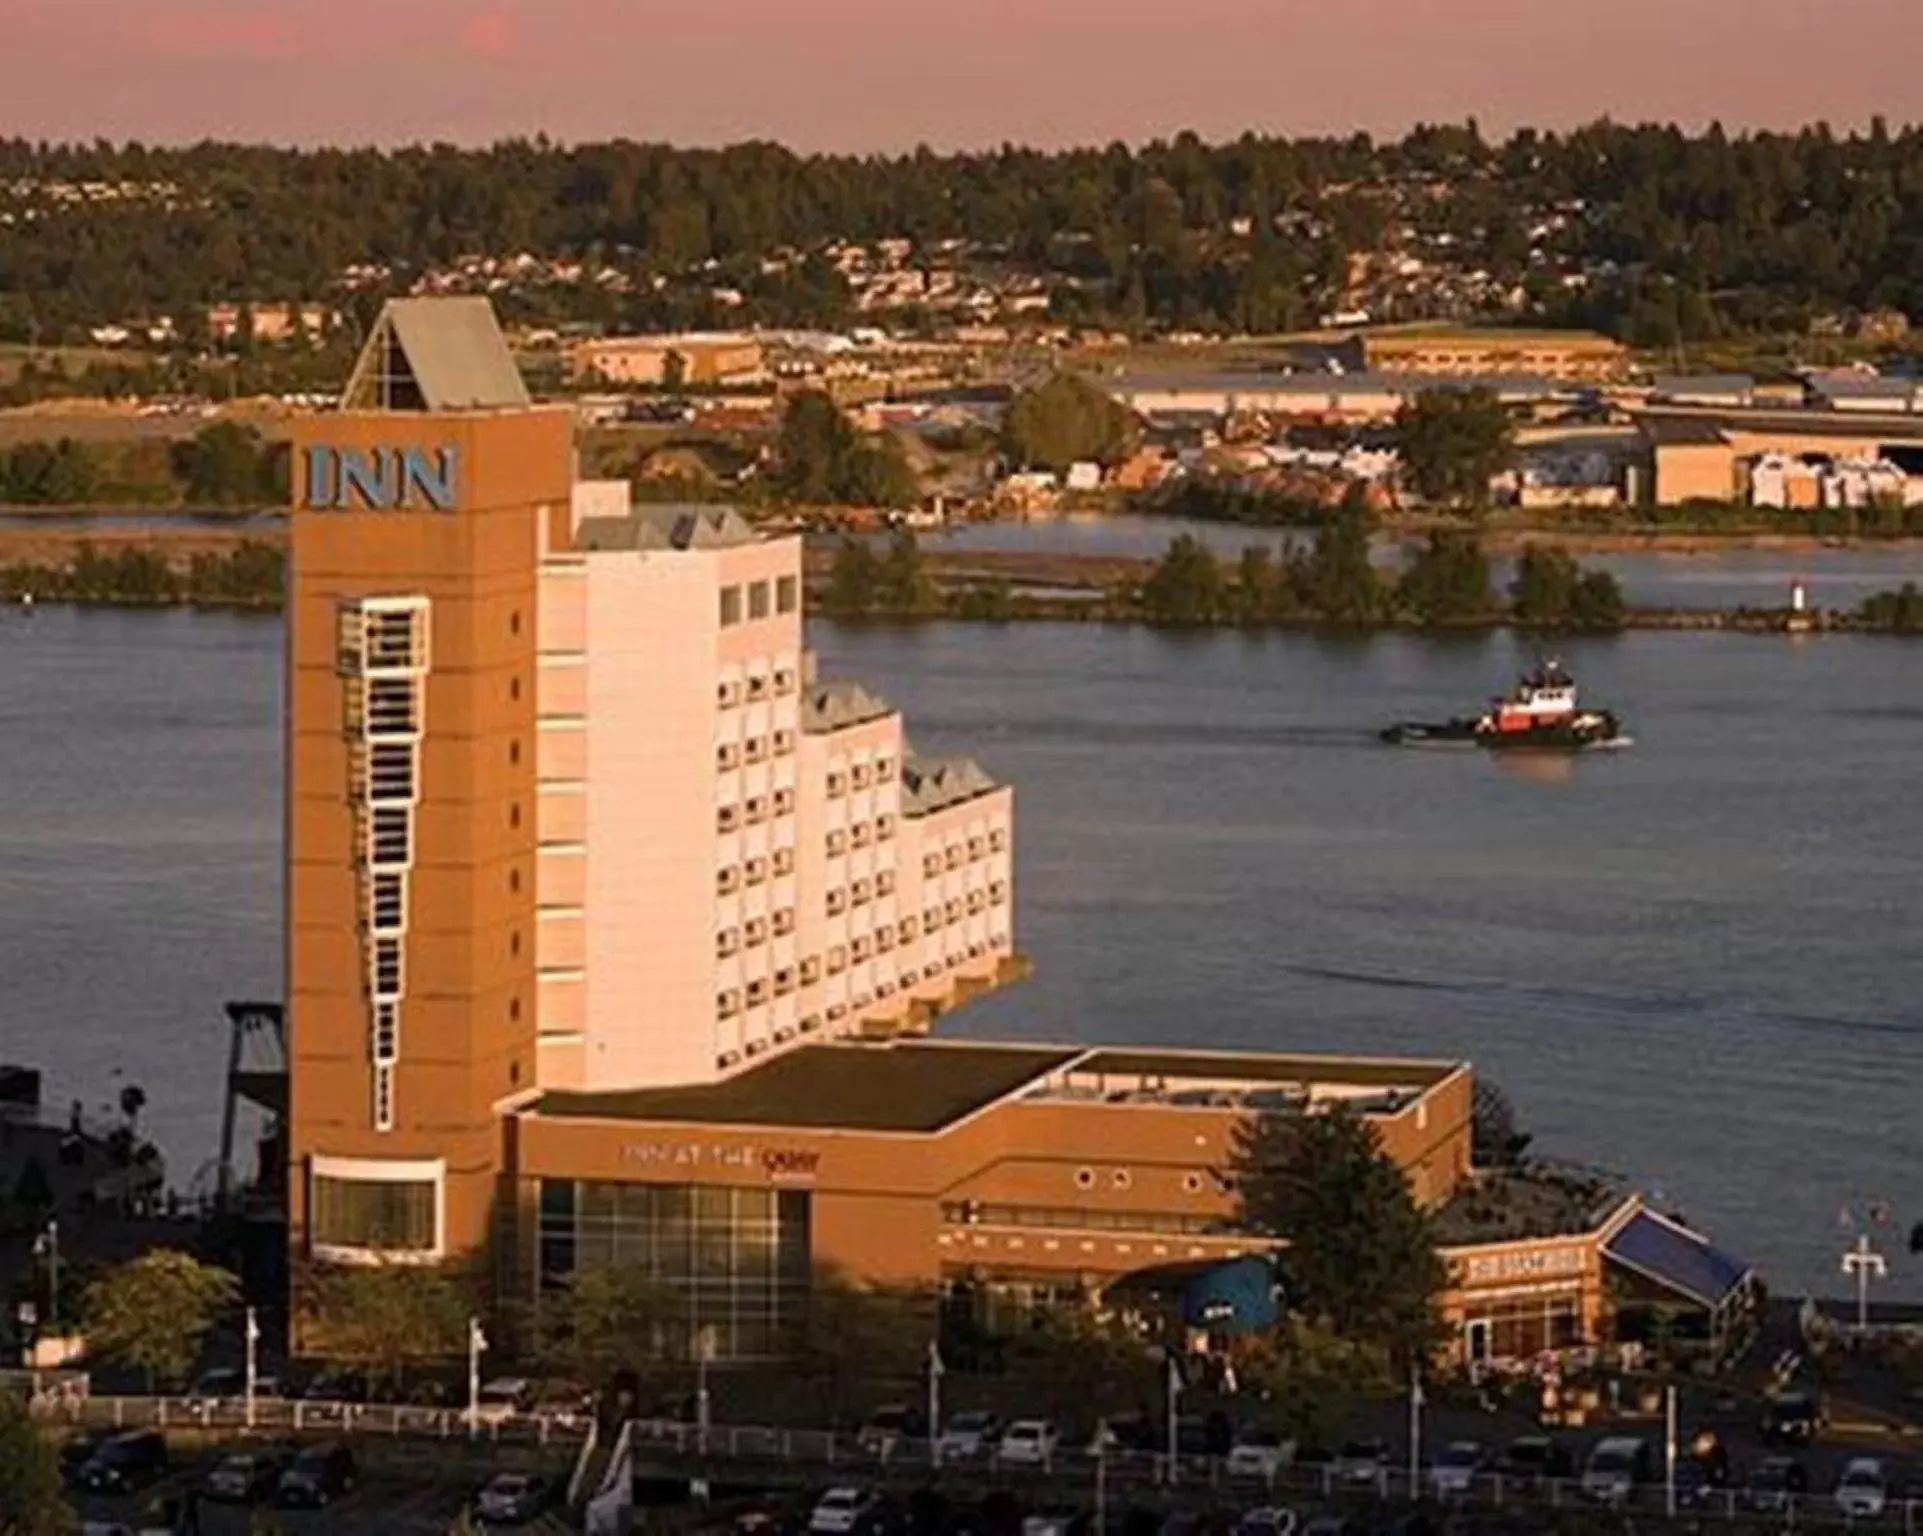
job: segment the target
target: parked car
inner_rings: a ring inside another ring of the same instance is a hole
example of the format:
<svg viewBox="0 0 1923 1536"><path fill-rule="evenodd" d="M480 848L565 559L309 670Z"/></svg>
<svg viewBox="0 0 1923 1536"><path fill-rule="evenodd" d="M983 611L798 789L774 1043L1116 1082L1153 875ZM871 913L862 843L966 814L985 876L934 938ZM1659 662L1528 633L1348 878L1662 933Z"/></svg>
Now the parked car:
<svg viewBox="0 0 1923 1536"><path fill-rule="evenodd" d="M990 1412L970 1410L950 1416L937 1441L940 1458L945 1463L975 1460L989 1453L1000 1438L1001 1428L998 1418Z"/></svg>
<svg viewBox="0 0 1923 1536"><path fill-rule="evenodd" d="M554 1484L544 1476L503 1471L495 1476L475 1497L475 1515L481 1522L489 1524L518 1525L535 1519L554 1504L556 1491Z"/></svg>
<svg viewBox="0 0 1923 1536"><path fill-rule="evenodd" d="M858 1430L857 1441L864 1453L876 1456L891 1455L900 1441L921 1439L927 1431L924 1416L916 1409L903 1405L887 1405L871 1412Z"/></svg>
<svg viewBox="0 0 1923 1536"><path fill-rule="evenodd" d="M1872 1519L1882 1516L1889 1496L1883 1462L1877 1457L1855 1457L1847 1463L1835 1491L1835 1502L1840 1512L1848 1519Z"/></svg>
<svg viewBox="0 0 1923 1536"><path fill-rule="evenodd" d="M493 1425L505 1423L520 1414L527 1412L534 1402L533 1385L525 1379L516 1377L504 1377L488 1381L479 1388L475 1411L478 1422Z"/></svg>
<svg viewBox="0 0 1923 1536"><path fill-rule="evenodd" d="M1038 1419L1022 1419L1010 1424L999 1442L997 1453L1000 1462L1013 1465L1045 1465L1052 1459L1059 1441L1058 1431L1050 1421Z"/></svg>
<svg viewBox="0 0 1923 1536"><path fill-rule="evenodd" d="M276 1502L283 1508L323 1508L352 1490L355 1480L355 1465L351 1449L338 1442L323 1442L303 1447L280 1476L276 1490Z"/></svg>
<svg viewBox="0 0 1923 1536"><path fill-rule="evenodd" d="M1568 1447L1548 1436L1524 1436L1512 1441L1504 1452L1497 1469L1503 1477L1513 1479L1529 1479L1536 1482L1569 1478L1574 1474L1574 1462Z"/></svg>
<svg viewBox="0 0 1923 1536"><path fill-rule="evenodd" d="M1465 1497L1473 1491L1476 1481L1491 1471L1493 1459L1488 1449L1479 1442L1471 1440L1461 1440L1448 1443L1435 1458L1430 1471L1431 1484L1437 1496L1445 1499Z"/></svg>
<svg viewBox="0 0 1923 1536"><path fill-rule="evenodd" d="M875 1494L855 1487L845 1486L828 1489L817 1501L809 1517L808 1530L815 1536L849 1536L878 1508L879 1500Z"/></svg>
<svg viewBox="0 0 1923 1536"><path fill-rule="evenodd" d="M1343 1485L1380 1487L1385 1479L1388 1462L1388 1449L1382 1440L1372 1438L1352 1440L1343 1445L1330 1465L1330 1476L1335 1483Z"/></svg>
<svg viewBox="0 0 1923 1536"><path fill-rule="evenodd" d="M1226 1469L1230 1476L1272 1479L1281 1469L1292 1464L1296 1449L1296 1441L1284 1437L1274 1430L1263 1426L1246 1426L1236 1434L1227 1456Z"/></svg>
<svg viewBox="0 0 1923 1536"><path fill-rule="evenodd" d="M1777 1445L1808 1445L1816 1439L1825 1425L1827 1416L1821 1400L1815 1393L1800 1390L1774 1394L1766 1401L1759 1430L1765 1443Z"/></svg>
<svg viewBox="0 0 1923 1536"><path fill-rule="evenodd" d="M217 1502L252 1503L272 1497L277 1489L280 1476L289 1464L291 1454L285 1450L269 1448L233 1452L223 1457L206 1475L202 1484L202 1496Z"/></svg>
<svg viewBox="0 0 1923 1536"><path fill-rule="evenodd" d="M220 1367L203 1371L194 1381L187 1394L189 1400L196 1403L216 1403L244 1396L245 1384L243 1371L230 1367Z"/></svg>
<svg viewBox="0 0 1923 1536"><path fill-rule="evenodd" d="M62 1443L59 1455L64 1480L71 1484L77 1482L79 1472L108 1441L115 1437L116 1431L104 1428L78 1432Z"/></svg>
<svg viewBox="0 0 1923 1536"><path fill-rule="evenodd" d="M1295 1512L1286 1508L1260 1507L1245 1511L1236 1523L1232 1536L1293 1536L1297 1523Z"/></svg>
<svg viewBox="0 0 1923 1536"><path fill-rule="evenodd" d="M1581 1476L1580 1486L1584 1496L1601 1503L1619 1506L1632 1496L1637 1485L1650 1480L1651 1458L1648 1443L1637 1436L1610 1436L1599 1441L1591 1451Z"/></svg>
<svg viewBox="0 0 1923 1536"><path fill-rule="evenodd" d="M1745 1490L1746 1501L1755 1510L1766 1512L1780 1512L1788 1509L1809 1492L1809 1476L1802 1463L1790 1456L1773 1456L1762 1459L1752 1471Z"/></svg>
<svg viewBox="0 0 1923 1536"><path fill-rule="evenodd" d="M78 1470L75 1482L90 1493L123 1494L139 1488L163 1474L169 1464L165 1437L157 1430L144 1429L121 1432L104 1441Z"/></svg>

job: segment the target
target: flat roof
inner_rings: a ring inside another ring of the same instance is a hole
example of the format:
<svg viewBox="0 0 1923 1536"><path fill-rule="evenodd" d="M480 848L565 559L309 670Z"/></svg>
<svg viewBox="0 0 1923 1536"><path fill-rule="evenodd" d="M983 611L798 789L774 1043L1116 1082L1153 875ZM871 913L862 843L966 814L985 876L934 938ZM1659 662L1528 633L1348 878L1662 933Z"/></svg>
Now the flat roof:
<svg viewBox="0 0 1923 1536"><path fill-rule="evenodd" d="M606 1092L548 1092L535 1104L533 1112L544 1117L676 1122L926 1134L936 1132L1077 1058L1080 1048L900 1042L887 1045L840 1043L800 1046L720 1082L679 1087Z"/></svg>
<svg viewBox="0 0 1923 1536"><path fill-rule="evenodd" d="M1629 1197L1629 1190L1615 1178L1597 1171L1537 1162L1508 1169L1485 1169L1463 1186L1433 1214L1434 1234L1439 1246L1451 1247L1578 1235L1597 1230Z"/></svg>
<svg viewBox="0 0 1923 1536"><path fill-rule="evenodd" d="M1700 440L1686 434L1703 429L1715 434L1741 433L1754 435L1776 433L1814 437L1889 438L1901 441L1923 441L1923 414L1896 414L1804 408L1714 408L1660 407L1631 413L1659 440L1669 442Z"/></svg>
<svg viewBox="0 0 1923 1536"><path fill-rule="evenodd" d="M1076 1074L1239 1081L1252 1083L1287 1082L1338 1084L1366 1087L1434 1087L1461 1069L1459 1063L1428 1060L1230 1052L1096 1049L1071 1065Z"/></svg>

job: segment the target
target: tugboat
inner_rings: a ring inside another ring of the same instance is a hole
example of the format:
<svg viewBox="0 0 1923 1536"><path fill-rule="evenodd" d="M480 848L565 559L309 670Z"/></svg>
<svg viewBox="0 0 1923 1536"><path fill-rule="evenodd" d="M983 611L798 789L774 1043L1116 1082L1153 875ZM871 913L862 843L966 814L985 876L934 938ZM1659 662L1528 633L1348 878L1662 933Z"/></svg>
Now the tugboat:
<svg viewBox="0 0 1923 1536"><path fill-rule="evenodd" d="M1628 741L1616 716L1608 711L1579 708L1575 681L1556 661L1547 661L1522 677L1510 692L1494 700L1490 709L1478 717L1459 717L1444 723L1400 722L1381 731L1381 740L1393 745L1461 743L1496 750L1520 749L1574 751Z"/></svg>

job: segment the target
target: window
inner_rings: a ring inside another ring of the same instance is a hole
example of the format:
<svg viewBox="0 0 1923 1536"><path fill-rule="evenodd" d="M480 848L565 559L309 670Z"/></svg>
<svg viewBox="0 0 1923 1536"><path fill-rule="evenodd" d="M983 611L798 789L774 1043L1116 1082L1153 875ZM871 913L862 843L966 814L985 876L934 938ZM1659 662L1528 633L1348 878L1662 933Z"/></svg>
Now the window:
<svg viewBox="0 0 1923 1536"><path fill-rule="evenodd" d="M786 936L793 933L795 928L795 913L792 907L780 909L774 914L772 922L773 932L778 936Z"/></svg>
<svg viewBox="0 0 1923 1536"><path fill-rule="evenodd" d="M521 889L521 874L517 866L508 870L508 887L511 894L518 894Z"/></svg>
<svg viewBox="0 0 1923 1536"><path fill-rule="evenodd" d="M739 932L735 927L721 929L717 937L717 953L722 958L729 958L738 951L740 942Z"/></svg>
<svg viewBox="0 0 1923 1536"><path fill-rule="evenodd" d="M732 894L738 889L740 881L740 873L737 866L727 866L718 871L717 882L718 891L723 895Z"/></svg>
<svg viewBox="0 0 1923 1536"><path fill-rule="evenodd" d="M762 884L766 879L768 872L767 862L765 858L757 856L746 860L743 871L745 882L750 886Z"/></svg>
<svg viewBox="0 0 1923 1536"><path fill-rule="evenodd" d="M740 760L740 750L738 744L730 742L721 744L717 749L717 765L720 770L727 771L737 767Z"/></svg>
<svg viewBox="0 0 1923 1536"><path fill-rule="evenodd" d="M888 953L893 949L895 942L894 931L887 926L876 930L874 937L877 951L881 953Z"/></svg>
<svg viewBox="0 0 1923 1536"><path fill-rule="evenodd" d="M736 830L740 820L739 809L735 806L730 805L719 809L717 815L717 830L722 833L728 833Z"/></svg>
<svg viewBox="0 0 1923 1536"><path fill-rule="evenodd" d="M740 624L742 617L742 598L740 586L732 585L719 589L719 621L722 627L730 627Z"/></svg>
<svg viewBox="0 0 1923 1536"><path fill-rule="evenodd" d="M748 920L744 925L745 941L750 947L761 945L766 941L768 929L767 920L759 916Z"/></svg>
<svg viewBox="0 0 1923 1536"><path fill-rule="evenodd" d="M309 1216L311 1241L318 1248L433 1254L439 1247L436 1217L437 1189L433 1179L405 1180L351 1179L317 1175L312 1179L312 1206Z"/></svg>
<svg viewBox="0 0 1923 1536"><path fill-rule="evenodd" d="M794 575L778 577L775 586L776 607L778 612L786 614L795 612L798 604L798 580Z"/></svg>
<svg viewBox="0 0 1923 1536"><path fill-rule="evenodd" d="M737 989L727 989L720 992L717 997L717 1013L720 1018L727 1019L738 1013L740 1006L740 995Z"/></svg>
<svg viewBox="0 0 1923 1536"><path fill-rule="evenodd" d="M719 709L727 709L736 706L740 700L740 684L732 680L724 680L718 684L717 701Z"/></svg>
<svg viewBox="0 0 1923 1536"><path fill-rule="evenodd" d="M751 620L760 620L769 617L771 602L769 583L765 580L752 582L748 589L748 615Z"/></svg>
<svg viewBox="0 0 1923 1536"><path fill-rule="evenodd" d="M801 980L804 985L810 985L818 982L821 974L821 961L819 957L810 957L803 960L800 968Z"/></svg>
<svg viewBox="0 0 1923 1536"><path fill-rule="evenodd" d="M853 787L858 790L868 788L871 778L871 771L867 764L858 763L851 769L851 778Z"/></svg>
<svg viewBox="0 0 1923 1536"><path fill-rule="evenodd" d="M999 852L1007 847L1007 833L1005 829L997 827L989 833L989 845L991 850Z"/></svg>
<svg viewBox="0 0 1923 1536"><path fill-rule="evenodd" d="M855 823L850 834L852 846L857 849L869 847L872 837L872 830L870 824L864 821Z"/></svg>
<svg viewBox="0 0 1923 1536"><path fill-rule="evenodd" d="M899 925L901 939L905 942L914 941L920 935L920 919L911 915L902 919Z"/></svg>
<svg viewBox="0 0 1923 1536"><path fill-rule="evenodd" d="M791 788L784 788L775 790L774 800L775 810L778 815L788 815L794 811L795 803L795 791Z"/></svg>
<svg viewBox="0 0 1923 1536"><path fill-rule="evenodd" d="M851 949L853 960L857 963L862 963L870 959L873 951L871 940L867 935L855 939L852 944Z"/></svg>
<svg viewBox="0 0 1923 1536"><path fill-rule="evenodd" d="M518 958L521 952L521 935L518 929L510 932L509 948L510 958Z"/></svg>
<svg viewBox="0 0 1923 1536"><path fill-rule="evenodd" d="M854 905L858 906L866 904L871 898L872 892L872 882L865 877L856 879L852 884L851 899Z"/></svg>
<svg viewBox="0 0 1923 1536"><path fill-rule="evenodd" d="M827 892L826 903L826 911L831 916L841 915L847 908L847 894L844 888L837 888Z"/></svg>
<svg viewBox="0 0 1923 1536"><path fill-rule="evenodd" d="M519 702L521 695L522 687L520 677L511 677L509 684L509 697L511 701Z"/></svg>
<svg viewBox="0 0 1923 1536"><path fill-rule="evenodd" d="M520 1020L522 1013L521 999L517 996L510 998L507 1011L509 1020L515 1022Z"/></svg>
<svg viewBox="0 0 1923 1536"><path fill-rule="evenodd" d="M942 871L943 866L942 855L938 852L930 852L924 857L923 870L925 876L932 877L939 875Z"/></svg>
<svg viewBox="0 0 1923 1536"><path fill-rule="evenodd" d="M1007 899L1008 887L1006 881L994 881L989 888L990 900L996 905L1002 904Z"/></svg>
<svg viewBox="0 0 1923 1536"><path fill-rule="evenodd" d="M876 818L875 827L877 839L881 841L888 841L894 837L896 829L896 818L893 814L883 813Z"/></svg>
<svg viewBox="0 0 1923 1536"><path fill-rule="evenodd" d="M777 729L773 734L773 749L776 757L789 756L795 749L795 734L791 729Z"/></svg>
<svg viewBox="0 0 1923 1536"><path fill-rule="evenodd" d="M511 739L508 744L508 758L510 765L519 765L521 757L521 749L518 739Z"/></svg>
<svg viewBox="0 0 1923 1536"><path fill-rule="evenodd" d="M877 895L885 896L893 893L896 885L895 876L893 870L884 870L877 873L875 877L875 891Z"/></svg>
<svg viewBox="0 0 1923 1536"><path fill-rule="evenodd" d="M768 799L762 796L749 797L745 804L745 814L748 825L760 825L766 821L768 814Z"/></svg>
<svg viewBox="0 0 1923 1536"><path fill-rule="evenodd" d="M769 677L764 673L756 673L749 677L747 687L747 697L750 702L762 701L767 697L770 685Z"/></svg>
<svg viewBox="0 0 1923 1536"><path fill-rule="evenodd" d="M881 757L876 759L874 766L875 782L884 783L892 779L894 772L894 760L889 757Z"/></svg>
<svg viewBox="0 0 1923 1536"><path fill-rule="evenodd" d="M778 668L774 674L774 688L777 696L786 696L795 690L797 679L796 671L791 668Z"/></svg>
<svg viewBox="0 0 1923 1536"><path fill-rule="evenodd" d="M761 763L765 758L767 753L767 741L765 737L756 736L749 738L745 744L745 753L746 761L751 764Z"/></svg>
<svg viewBox="0 0 1923 1536"><path fill-rule="evenodd" d="M521 825L521 806L517 803L511 803L508 812L508 825L511 830L519 829Z"/></svg>
<svg viewBox="0 0 1923 1536"><path fill-rule="evenodd" d="M403 874L396 872L375 872L371 878L372 904L372 927L375 932L395 932L405 927L405 886Z"/></svg>
<svg viewBox="0 0 1923 1536"><path fill-rule="evenodd" d="M827 966L828 974L835 975L845 970L847 963L847 952L845 946L834 946L829 951L827 957Z"/></svg>
<svg viewBox="0 0 1923 1536"><path fill-rule="evenodd" d="M517 636L521 633L521 614L519 610L515 610L510 613L509 625L510 634Z"/></svg>
<svg viewBox="0 0 1923 1536"><path fill-rule="evenodd" d="M765 977L756 979L749 984L746 995L747 1005L751 1007L760 1006L767 1001L769 993L769 983Z"/></svg>
<svg viewBox="0 0 1923 1536"><path fill-rule="evenodd" d="M971 860L981 858L985 851L986 845L984 839L978 836L969 839L967 845L968 856Z"/></svg>
<svg viewBox="0 0 1923 1536"><path fill-rule="evenodd" d="M839 798L845 793L846 787L845 775L837 772L831 772L827 777L827 791L830 798Z"/></svg>
<svg viewBox="0 0 1923 1536"><path fill-rule="evenodd" d="M827 854L832 857L841 855L846 852L848 841L847 832L838 829L830 832L826 835L825 844Z"/></svg>
<svg viewBox="0 0 1923 1536"><path fill-rule="evenodd" d="M772 866L775 874L779 876L793 874L795 867L795 855L793 849L783 848L775 850L772 856Z"/></svg>
<svg viewBox="0 0 1923 1536"><path fill-rule="evenodd" d="M925 930L932 932L939 929L943 924L944 920L942 910L939 906L931 906L925 910L922 916L922 925Z"/></svg>
<svg viewBox="0 0 1923 1536"><path fill-rule="evenodd" d="M776 971L774 975L774 990L776 996L787 996L793 992L795 984L795 974L792 967L784 967Z"/></svg>

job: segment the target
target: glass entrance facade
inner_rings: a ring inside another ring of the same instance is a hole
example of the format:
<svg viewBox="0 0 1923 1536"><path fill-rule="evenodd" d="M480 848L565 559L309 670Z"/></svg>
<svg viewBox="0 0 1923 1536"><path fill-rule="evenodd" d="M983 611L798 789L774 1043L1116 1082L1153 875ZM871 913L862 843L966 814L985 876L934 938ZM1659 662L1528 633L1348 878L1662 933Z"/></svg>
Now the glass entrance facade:
<svg viewBox="0 0 1923 1536"><path fill-rule="evenodd" d="M804 1191L688 1185L542 1180L538 1239L538 1277L544 1293L578 1271L614 1266L653 1281L686 1301L686 1316L665 1329L668 1352L688 1359L705 1330L715 1359L752 1359L781 1355L785 1337L803 1317L811 1280L810 1195Z"/></svg>

